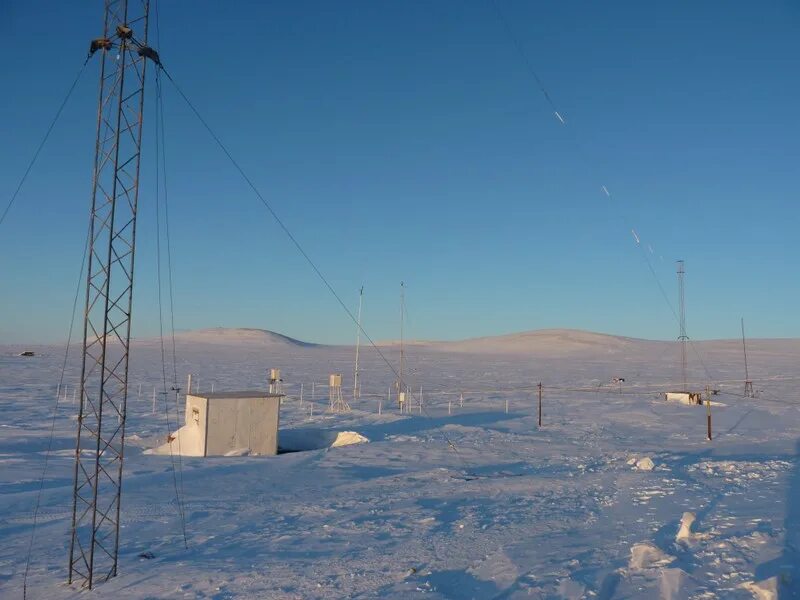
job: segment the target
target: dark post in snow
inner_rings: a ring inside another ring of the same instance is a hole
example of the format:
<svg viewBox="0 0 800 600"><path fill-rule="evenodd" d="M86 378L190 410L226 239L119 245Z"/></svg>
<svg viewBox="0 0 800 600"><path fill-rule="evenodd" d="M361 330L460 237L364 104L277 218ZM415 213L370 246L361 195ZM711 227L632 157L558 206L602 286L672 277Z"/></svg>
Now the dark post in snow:
<svg viewBox="0 0 800 600"><path fill-rule="evenodd" d="M709 386L707 384L706 389L706 396L707 418L707 438L710 442L712 439L712 428L711 405L711 394Z"/></svg>
<svg viewBox="0 0 800 600"><path fill-rule="evenodd" d="M542 428L542 384L540 381L538 384L538 426Z"/></svg>

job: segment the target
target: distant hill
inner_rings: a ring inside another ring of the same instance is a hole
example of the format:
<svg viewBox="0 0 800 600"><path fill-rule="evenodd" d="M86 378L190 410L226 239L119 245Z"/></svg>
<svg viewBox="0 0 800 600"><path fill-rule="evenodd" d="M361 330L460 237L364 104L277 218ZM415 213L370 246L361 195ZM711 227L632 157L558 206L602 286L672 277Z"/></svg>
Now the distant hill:
<svg viewBox="0 0 800 600"><path fill-rule="evenodd" d="M189 344L245 345L250 346L311 348L321 346L321 345L298 340L285 335L268 330L252 328L225 328L224 327L175 332L176 343ZM158 342L158 338L149 338L135 341L144 344Z"/></svg>
<svg viewBox="0 0 800 600"><path fill-rule="evenodd" d="M574 355L645 355L652 350L661 354L676 341L656 341L571 329L545 329L524 332L451 341L406 340L406 348L442 352L476 354L561 356ZM188 331L176 332L176 342L181 345L213 345L242 346L258 348L319 348L348 347L310 343L268 330L252 328L210 328ZM753 339L748 341L748 350L766 352L781 356L788 354L800 356L800 339ZM694 345L716 353L741 355L741 339L694 341ZM377 342L380 347L395 349L399 346L399 340ZM157 338L134 340L136 344L147 345L159 342Z"/></svg>
<svg viewBox="0 0 800 600"><path fill-rule="evenodd" d="M483 354L542 354L555 355L588 352L595 353L620 353L627 352L636 347L649 346L659 346L667 343L571 329L546 329L502 335L473 338L456 341L411 342L410 345L441 351ZM393 346L399 342L390 342Z"/></svg>

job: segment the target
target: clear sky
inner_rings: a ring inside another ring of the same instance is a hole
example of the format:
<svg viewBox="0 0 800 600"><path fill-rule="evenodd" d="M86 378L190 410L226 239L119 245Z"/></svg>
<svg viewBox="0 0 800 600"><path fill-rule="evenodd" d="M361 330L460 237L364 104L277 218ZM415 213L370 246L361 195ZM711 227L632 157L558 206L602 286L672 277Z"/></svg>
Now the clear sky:
<svg viewBox="0 0 800 600"><path fill-rule="evenodd" d="M229 2L195 0L160 3L161 55L166 66L354 311L360 285L365 285L364 326L378 340L399 336L399 281L407 282L408 337L451 339L552 327L578 328L648 338L674 339L678 326L629 230L634 226L671 301L677 305L674 259L686 259L687 329L693 339L737 337L742 315L751 337L800 336L800 7L792 0L759 2L540 2L497 0L567 125L558 123L489 1ZM355 328L169 85L165 100L177 328L258 326L310 341L353 343ZM99 60L88 68L0 233L0 342L56 341L65 339L86 228L93 156ZM4 208L94 37L101 35L102 3L0 0L0 208ZM134 311L134 336L157 333L153 87L147 98Z"/></svg>

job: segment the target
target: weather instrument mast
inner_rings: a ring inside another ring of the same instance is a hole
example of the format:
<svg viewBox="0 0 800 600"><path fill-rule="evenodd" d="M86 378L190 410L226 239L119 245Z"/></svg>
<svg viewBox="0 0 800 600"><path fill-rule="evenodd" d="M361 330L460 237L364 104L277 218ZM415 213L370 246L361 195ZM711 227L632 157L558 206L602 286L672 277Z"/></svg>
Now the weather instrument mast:
<svg viewBox="0 0 800 600"><path fill-rule="evenodd" d="M360 397L359 375L360 377L359 364L360 340L363 291L363 286L362 286L359 293L359 301L357 317L357 340L355 358L354 376L353 397L354 400Z"/></svg>
<svg viewBox="0 0 800 600"><path fill-rule="evenodd" d="M680 343L681 351L681 369L683 388L684 393L687 389L687 345L688 337L686 333L685 301L684 292L684 277L685 273L683 260L677 260L677 274L679 293L679 335L678 339Z"/></svg>
<svg viewBox="0 0 800 600"><path fill-rule="evenodd" d="M144 99L145 75L148 60L160 65L158 54L147 45L148 33L149 0L105 0L103 37L91 41L89 57L100 51L100 85L89 233L78 426L76 440L73 499L68 581L88 588L117 575L122 469L123 465L136 227Z"/></svg>
<svg viewBox="0 0 800 600"><path fill-rule="evenodd" d="M404 282L401 280L400 287L400 358L399 377L397 385L398 389L398 402L400 402L400 409L403 410L403 406L402 403L405 398L404 375L404 315L405 311L404 294Z"/></svg>
<svg viewBox="0 0 800 600"><path fill-rule="evenodd" d="M745 336L744 322L742 316L741 320L742 340L743 348L745 372L745 379L744 396L748 398L754 398L755 395L753 387L753 383L749 376Z"/></svg>

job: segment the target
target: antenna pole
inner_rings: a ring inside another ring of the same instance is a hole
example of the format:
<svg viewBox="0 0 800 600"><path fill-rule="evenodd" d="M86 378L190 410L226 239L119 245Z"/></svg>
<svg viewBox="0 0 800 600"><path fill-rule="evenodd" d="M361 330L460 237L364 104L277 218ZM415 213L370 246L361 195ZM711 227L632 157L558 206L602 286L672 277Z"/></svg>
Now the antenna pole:
<svg viewBox="0 0 800 600"><path fill-rule="evenodd" d="M749 373L748 366L746 348L745 333L743 317L741 319L742 340L743 348L745 371L745 383L744 396L750 398L754 398L755 396L753 388L753 384L749 377Z"/></svg>
<svg viewBox="0 0 800 600"><path fill-rule="evenodd" d="M683 385L683 392L687 391L687 350L686 345L688 338L686 331L685 301L684 290L684 277L685 273L683 260L677 260L677 274L679 293L679 324L680 330L678 339L680 343L681 351L681 369Z"/></svg>
<svg viewBox="0 0 800 600"><path fill-rule="evenodd" d="M400 358L399 381L399 392L405 392L404 385L404 315L405 311L404 300L404 282L401 280L401 289L400 298L401 302L400 319Z"/></svg>
<svg viewBox="0 0 800 600"><path fill-rule="evenodd" d="M79 413L76 440L68 581L88 588L117 575L121 494L127 395L135 246L145 82L147 59L157 60L157 53L147 46L149 0L105 0L103 36L91 42L90 56L100 51L101 56L98 112L89 233L89 248L83 334Z"/></svg>
<svg viewBox="0 0 800 600"><path fill-rule="evenodd" d="M354 400L360 397L359 378L359 358L360 344L361 322L362 308L363 290L363 286L362 286L359 293L359 301L357 319L357 339L355 359L354 376L353 398Z"/></svg>

